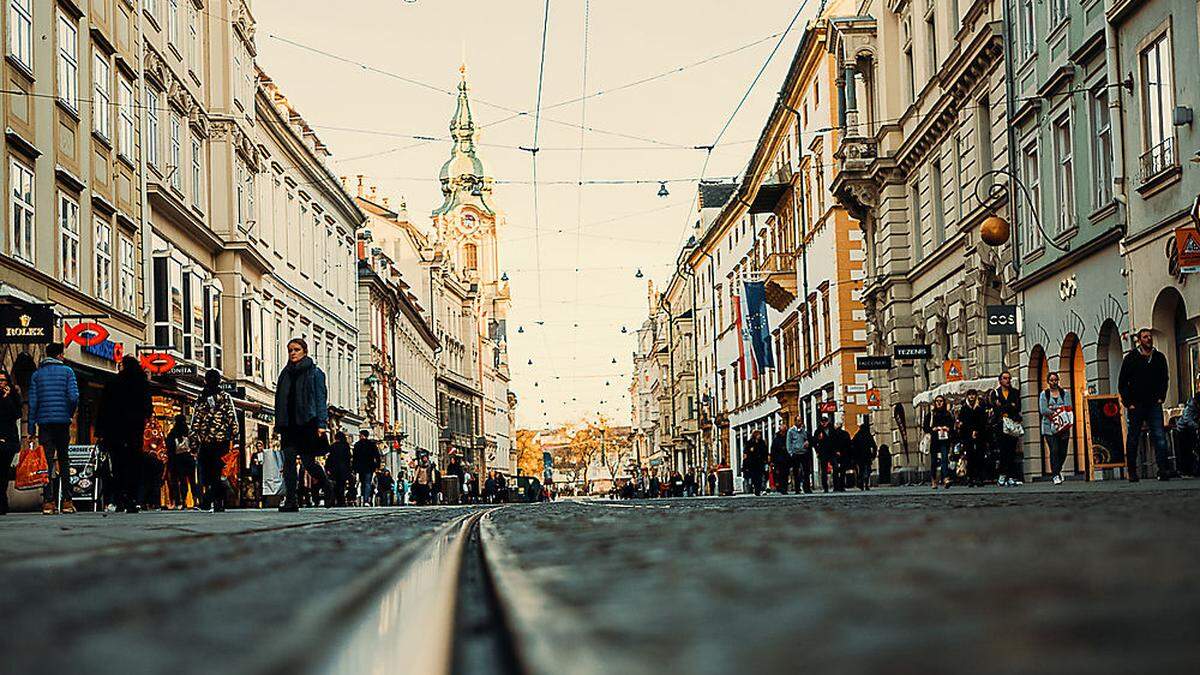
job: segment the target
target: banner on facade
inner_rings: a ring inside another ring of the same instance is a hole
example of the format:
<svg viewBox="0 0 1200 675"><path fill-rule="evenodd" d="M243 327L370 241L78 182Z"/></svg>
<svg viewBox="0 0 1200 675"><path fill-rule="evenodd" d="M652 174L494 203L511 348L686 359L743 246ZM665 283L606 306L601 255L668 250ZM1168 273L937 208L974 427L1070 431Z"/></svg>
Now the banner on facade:
<svg viewBox="0 0 1200 675"><path fill-rule="evenodd" d="M735 326L737 333L738 359L738 373L741 380L747 380L754 378L748 371L746 353L744 322L744 318L742 310L742 301L740 296L734 295L731 299L731 307L735 321Z"/></svg>
<svg viewBox="0 0 1200 675"><path fill-rule="evenodd" d="M862 371L887 370L892 369L893 359L891 356L858 356L856 359L856 369Z"/></svg>
<svg viewBox="0 0 1200 675"><path fill-rule="evenodd" d="M993 305L987 307L987 332L988 336L1003 335L1018 335L1018 310L1016 305Z"/></svg>
<svg viewBox="0 0 1200 675"><path fill-rule="evenodd" d="M752 368L748 366L746 370L756 378L761 371L775 369L774 356L771 344L765 286L765 282L757 281L749 281L743 283L744 299L742 303L742 327L743 353L748 352L753 361Z"/></svg>
<svg viewBox="0 0 1200 675"><path fill-rule="evenodd" d="M0 304L0 344L48 344L53 341L55 322L55 316L51 306L20 303Z"/></svg>

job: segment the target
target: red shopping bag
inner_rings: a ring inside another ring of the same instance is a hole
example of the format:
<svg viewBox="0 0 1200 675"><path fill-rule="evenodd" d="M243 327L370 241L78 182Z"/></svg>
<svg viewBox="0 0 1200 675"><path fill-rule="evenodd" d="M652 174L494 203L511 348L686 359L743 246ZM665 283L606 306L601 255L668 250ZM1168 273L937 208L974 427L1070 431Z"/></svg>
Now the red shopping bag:
<svg viewBox="0 0 1200 675"><path fill-rule="evenodd" d="M222 477L226 479L232 489L236 490L239 471L240 449L236 444L231 444L229 449L222 457L223 466L221 472Z"/></svg>
<svg viewBox="0 0 1200 675"><path fill-rule="evenodd" d="M44 451L36 439L30 438L23 446L19 454L15 477L15 487L19 490L30 490L42 488L49 482L48 466Z"/></svg>

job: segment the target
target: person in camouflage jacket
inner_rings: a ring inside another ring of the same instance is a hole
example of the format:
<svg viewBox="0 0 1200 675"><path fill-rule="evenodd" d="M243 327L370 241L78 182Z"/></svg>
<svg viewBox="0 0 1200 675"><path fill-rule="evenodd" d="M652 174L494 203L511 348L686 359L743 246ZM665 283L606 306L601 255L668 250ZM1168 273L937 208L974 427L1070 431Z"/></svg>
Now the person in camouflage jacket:
<svg viewBox="0 0 1200 675"><path fill-rule="evenodd" d="M222 480L223 456L227 453L236 433L236 413L231 396L220 390L221 374L215 370L208 370L205 376L205 386L198 399L192 416L190 442L197 451L203 489L202 506L218 513L225 510L225 486Z"/></svg>

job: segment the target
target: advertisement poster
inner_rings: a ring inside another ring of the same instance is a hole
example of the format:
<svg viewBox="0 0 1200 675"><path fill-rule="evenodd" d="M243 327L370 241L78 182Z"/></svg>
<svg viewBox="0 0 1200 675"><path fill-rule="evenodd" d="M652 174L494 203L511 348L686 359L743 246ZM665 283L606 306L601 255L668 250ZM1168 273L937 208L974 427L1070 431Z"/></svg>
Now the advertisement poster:
<svg viewBox="0 0 1200 675"><path fill-rule="evenodd" d="M72 445L68 447L69 471L69 481L72 501L95 501L99 493L99 483L97 475L99 453L97 445Z"/></svg>

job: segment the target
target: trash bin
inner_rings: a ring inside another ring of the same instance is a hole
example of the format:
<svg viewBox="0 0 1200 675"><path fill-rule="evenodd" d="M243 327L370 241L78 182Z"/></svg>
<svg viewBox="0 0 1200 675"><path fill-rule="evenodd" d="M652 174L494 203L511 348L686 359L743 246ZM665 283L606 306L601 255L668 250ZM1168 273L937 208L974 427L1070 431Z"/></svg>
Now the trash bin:
<svg viewBox="0 0 1200 675"><path fill-rule="evenodd" d="M717 493L723 496L728 496L734 493L733 471L729 468L725 468L717 470Z"/></svg>
<svg viewBox="0 0 1200 675"><path fill-rule="evenodd" d="M462 503L462 488L458 476L442 476L440 485L443 499L443 503L456 505Z"/></svg>

